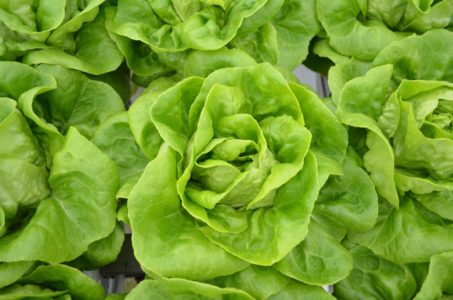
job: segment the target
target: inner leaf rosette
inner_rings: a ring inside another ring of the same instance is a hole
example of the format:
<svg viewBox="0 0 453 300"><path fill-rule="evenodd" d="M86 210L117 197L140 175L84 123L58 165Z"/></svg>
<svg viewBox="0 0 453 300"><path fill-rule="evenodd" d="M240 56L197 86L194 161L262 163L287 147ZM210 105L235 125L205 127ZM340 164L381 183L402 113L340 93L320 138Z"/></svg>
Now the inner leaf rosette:
<svg viewBox="0 0 453 300"><path fill-rule="evenodd" d="M266 63L250 67L221 69L204 78L190 77L157 96L151 108L151 120L163 141L157 157L148 165L129 198L129 215L133 232L133 242L136 255L145 270L165 276L204 279L231 274L246 267L247 263L270 265L280 260L305 238L310 216L319 189L316 156L309 150L312 134L305 126L300 104L292 89L278 71ZM296 90L304 88L297 85Z"/></svg>

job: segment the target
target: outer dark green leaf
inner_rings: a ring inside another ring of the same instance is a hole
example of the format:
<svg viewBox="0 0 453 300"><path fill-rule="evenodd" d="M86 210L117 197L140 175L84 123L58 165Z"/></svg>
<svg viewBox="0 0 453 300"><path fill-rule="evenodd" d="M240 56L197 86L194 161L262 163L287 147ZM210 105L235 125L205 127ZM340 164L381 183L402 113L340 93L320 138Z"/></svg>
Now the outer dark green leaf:
<svg viewBox="0 0 453 300"><path fill-rule="evenodd" d="M46 289L59 293L70 296L70 299L104 299L104 289L97 283L79 270L63 265L49 265L47 266L40 266L32 272L22 278L19 282L25 291L27 286L33 285L37 287L39 286ZM19 292L22 289L16 288Z"/></svg>
<svg viewBox="0 0 453 300"><path fill-rule="evenodd" d="M374 60L373 65L377 66L387 64L394 64L394 69L393 78L399 82L404 79L410 79L443 80L451 82L453 79L453 72L451 67L453 64L453 49L449 46L453 40L453 32L446 30L433 30L421 35L412 36L398 42L390 45L383 50ZM408 49L412 49L409 54Z"/></svg>
<svg viewBox="0 0 453 300"><path fill-rule="evenodd" d="M402 39L406 34L395 32L388 28L382 22L375 22L371 21L364 24L360 21L363 10L359 1L340 0L332 3L326 0L317 1L317 14L320 21L327 33L329 44L338 52L344 55L360 59L369 61L373 60L380 51L391 42Z"/></svg>
<svg viewBox="0 0 453 300"><path fill-rule="evenodd" d="M262 267L252 265L244 270L230 276L215 279L214 283L223 287L237 288L248 293L257 299L323 299L330 300L335 299L321 287L308 285L305 284L286 277L272 268Z"/></svg>
<svg viewBox="0 0 453 300"><path fill-rule="evenodd" d="M118 180L114 164L92 144L83 137L74 129L69 129L64 147L53 159L53 166L49 180L49 185L52 192L50 198L41 200L31 220L25 223L17 230L2 237L0 245L0 260L5 262L40 260L50 262L59 262L73 259L86 251L89 244L106 236L112 232L115 224L115 194L118 187Z"/></svg>
<svg viewBox="0 0 453 300"><path fill-rule="evenodd" d="M369 250L363 247L356 246L350 250L353 257L354 267L350 275L346 278L338 283L334 287L334 295L339 299L351 300L368 299L380 299L384 300L388 299L403 300L412 298L416 290L416 282L410 271L407 267L392 263L376 256Z"/></svg>
<svg viewBox="0 0 453 300"><path fill-rule="evenodd" d="M428 210L409 196L405 196L402 200L401 205L399 209L391 208L383 204L381 205L377 224L373 229L365 233L352 233L348 235L352 241L368 248L378 255L392 262L403 264L408 263L428 262L433 255L453 249L453 224Z"/></svg>
<svg viewBox="0 0 453 300"><path fill-rule="evenodd" d="M113 116L106 120L96 131L93 138L93 143L106 154L116 163L119 172L121 185L128 184L133 185L143 171L148 161L136 143L129 126L128 117L127 113L124 112Z"/></svg>
<svg viewBox="0 0 453 300"><path fill-rule="evenodd" d="M0 147L0 179L0 193L2 201L0 202L1 214L1 236L7 232L9 226L14 226L14 220L17 215L21 216L23 207L31 207L36 206L39 201L48 197L50 193L50 189L47 181L48 175L45 165L45 158L23 115L17 110L15 101L5 98L0 98L0 138L6 142Z"/></svg>
<svg viewBox="0 0 453 300"><path fill-rule="evenodd" d="M396 184L403 194L404 193L410 192L411 196L421 203L428 209L445 219L453 220L453 204L451 200L453 197L453 183L449 182L434 180L428 177L425 178L421 177L417 177L400 171L400 172L395 173Z"/></svg>
<svg viewBox="0 0 453 300"><path fill-rule="evenodd" d="M294 282L291 282L282 290L278 293L273 295L268 298L270 300L288 300L300 298L305 299L333 300L336 298L327 292L321 287L317 286L306 285Z"/></svg>
<svg viewBox="0 0 453 300"><path fill-rule="evenodd" d="M29 284L24 285L16 284L11 286L10 286L0 290L0 299L10 300L11 299L26 299L31 297L33 299L49 299L56 298L62 296L64 297L65 293L64 291L53 291L50 289L41 287L37 285Z"/></svg>
<svg viewBox="0 0 453 300"><path fill-rule="evenodd" d="M276 269L286 275L290 277L308 284L317 285L326 285L335 283L347 276L352 268L352 258L348 251L344 248L318 224L312 220L310 224L308 233L305 239L297 246L282 260L276 264Z"/></svg>
<svg viewBox="0 0 453 300"><path fill-rule="evenodd" d="M354 231L366 231L371 229L375 225L378 214L378 199L374 185L369 176L354 160L351 151L345 160L343 167L343 176L331 176L325 185L321 190L314 209L314 218L317 220L324 220L339 227Z"/></svg>
<svg viewBox="0 0 453 300"><path fill-rule="evenodd" d="M91 270L94 269L99 268L115 261L120 253L124 240L124 234L121 223L117 223L112 233L111 233L106 237L97 241L96 241L89 245L87 251L73 261L68 263L70 265L79 269Z"/></svg>
<svg viewBox="0 0 453 300"><path fill-rule="evenodd" d="M131 131L141 151L145 154L147 158L151 160L155 158L162 143L162 139L159 135L154 124L151 121L150 111L151 107L154 103L159 95L167 89L175 84L176 79L170 78L163 78L156 80L144 90L140 96L134 102L128 111L128 117Z"/></svg>
<svg viewBox="0 0 453 300"><path fill-rule="evenodd" d="M385 65L370 70L365 76L356 78L346 83L342 91L337 112L339 119L344 123L350 126L361 128L366 128L368 132L366 142L368 150L364 157L364 163L366 168L371 174L371 178L376 186L377 192L394 205L398 206L398 197L394 181L394 155L392 147L384 134L378 124L378 119L383 112L383 108L387 97L389 88L392 86L391 80L392 68L390 65Z"/></svg>
<svg viewBox="0 0 453 300"><path fill-rule="evenodd" d="M274 268L263 267L251 265L251 266L239 272L229 276L217 278L213 280L213 283L220 286L225 287L237 288L246 292L258 299L265 299L281 291L289 284L291 280L278 272Z"/></svg>
<svg viewBox="0 0 453 300"><path fill-rule="evenodd" d="M231 44L236 47L247 52L259 62L268 62L282 67L289 70L295 69L307 56L309 42L319 30L319 26L316 17L315 1L272 0L267 2L262 8L249 18L245 19L236 37Z"/></svg>
<svg viewBox="0 0 453 300"><path fill-rule="evenodd" d="M303 115L306 126L312 134L311 149L316 156L318 164L320 181L320 186L324 185L325 181L330 174L338 175L342 174L342 165L346 154L347 142L347 133L345 129L333 113L322 102L317 95L297 84L291 83L290 86L297 98Z"/></svg>
<svg viewBox="0 0 453 300"><path fill-rule="evenodd" d="M109 117L119 112L124 111L124 106L122 100L112 87L102 82L88 79L85 75L77 71L66 69L60 66L40 65L37 70L46 74L52 75L57 81L57 88L37 98L34 108L48 122L56 126L61 133L65 134L70 126L76 127L84 136L91 138L96 128Z"/></svg>

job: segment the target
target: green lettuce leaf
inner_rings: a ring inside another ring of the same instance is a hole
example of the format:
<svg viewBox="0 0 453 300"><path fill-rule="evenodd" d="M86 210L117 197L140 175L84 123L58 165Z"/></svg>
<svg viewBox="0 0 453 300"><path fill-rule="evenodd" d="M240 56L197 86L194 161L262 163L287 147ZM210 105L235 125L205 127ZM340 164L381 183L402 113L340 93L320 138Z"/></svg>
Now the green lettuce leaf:
<svg viewBox="0 0 453 300"><path fill-rule="evenodd" d="M231 45L248 53L259 62L268 62L285 68L291 70L295 69L308 56L308 47L311 40L320 29L316 17L316 6L315 1L270 0L258 11L253 15L245 19L242 25L239 29L237 36L232 40Z"/></svg>
<svg viewBox="0 0 453 300"><path fill-rule="evenodd" d="M141 151L136 142L129 126L128 115L126 111L112 116L103 123L97 128L92 140L95 145L112 159L117 165L119 172L121 185L129 184L134 184L143 171L149 161Z"/></svg>
<svg viewBox="0 0 453 300"><path fill-rule="evenodd" d="M307 237L302 243L295 247L289 255L275 265L277 269L288 276L309 284L322 285L331 284L339 281L349 274L352 268L352 258L348 251L340 243L348 231L366 231L374 227L378 214L378 199L372 182L366 172L358 164L357 157L350 151L344 162L343 169L343 175L331 175L321 190L314 209Z"/></svg>
<svg viewBox="0 0 453 300"><path fill-rule="evenodd" d="M51 299L55 298L62 299L104 299L104 291L102 287L89 277L78 270L64 265L41 265L30 273L23 277L13 285L0 289L0 299Z"/></svg>
<svg viewBox="0 0 453 300"><path fill-rule="evenodd" d="M4 287L8 286L12 284L18 280L32 268L35 262L20 261L18 262L4 263L0 263L0 289Z"/></svg>
<svg viewBox="0 0 453 300"><path fill-rule="evenodd" d="M214 71L218 69L230 67L243 67L255 65L256 63L254 59L246 53L237 49L232 49L222 48L218 50L208 51L192 51L187 57L184 67L183 73L184 77L197 76L205 77Z"/></svg>
<svg viewBox="0 0 453 300"><path fill-rule="evenodd" d="M373 182L367 173L359 164L356 155L350 149L343 165L343 175L339 176L331 176L321 190L314 209L313 218L322 224L330 223L335 227L344 229L344 231L357 231L362 232L367 231L373 228L377 220L378 212L378 199Z"/></svg>
<svg viewBox="0 0 453 300"><path fill-rule="evenodd" d="M371 1L368 6L367 14L370 18L377 19L383 22L393 29L400 31L413 31L418 33L422 33L434 29L448 27L452 22L449 17L453 11L453 3L447 0L439 1L413 1Z"/></svg>
<svg viewBox="0 0 453 300"><path fill-rule="evenodd" d="M450 0L436 1L410 1L406 0L390 1L374 1L343 0L332 3L326 0L321 0L316 2L317 16L325 32L317 48L313 51L322 57L326 57L335 62L340 62L342 56L363 61L373 61L388 44L398 41L408 36L413 32L418 33L428 33L437 29L447 28L452 25L451 16L453 9L453 4ZM407 53L393 53L393 57L404 57ZM411 52L410 57L415 52Z"/></svg>
<svg viewBox="0 0 453 300"><path fill-rule="evenodd" d="M0 296L4 299L26 299L31 297L39 299L50 299L59 297L64 295L66 291L54 291L50 289L41 287L37 285L30 284L22 285L16 284L18 285L13 285L6 288L0 290Z"/></svg>
<svg viewBox="0 0 453 300"><path fill-rule="evenodd" d="M229 276L215 278L212 282L216 285L223 287L237 288L246 292L257 299L267 299L271 296L283 290L292 280L278 272L274 269L270 267L264 267L252 265L245 269Z"/></svg>
<svg viewBox="0 0 453 300"><path fill-rule="evenodd" d="M117 47L115 43L110 37L105 27L105 18L103 13L99 13L97 17L91 22L86 23L78 30L77 35L71 42L71 49L56 47L40 49L28 52L23 58L23 62L30 64L54 64L61 65L67 68L73 69L85 72L90 74L97 75L113 71L119 67L123 59L123 55Z"/></svg>
<svg viewBox="0 0 453 300"><path fill-rule="evenodd" d="M419 177L400 171L395 174L396 185L402 194L407 193L409 194L426 208L442 217L443 219L453 220L452 201L451 201L453 193L453 183L444 181L434 180L428 177Z"/></svg>
<svg viewBox="0 0 453 300"><path fill-rule="evenodd" d="M379 194L395 206L398 206L398 197L394 181L394 169L395 161L393 149L384 133L378 124L378 119L383 112L383 108L388 96L388 92L392 86L391 77L393 68L389 65L384 65L370 70L365 76L352 79L345 84L340 97L337 112L339 119L345 124L354 127L367 129L366 141L366 145L368 149L364 156L364 165L369 172Z"/></svg>
<svg viewBox="0 0 453 300"><path fill-rule="evenodd" d="M108 118L117 113L124 111L125 108L121 99L114 89L109 85L103 82L90 79L78 71L67 69L60 66L44 65L39 65L36 69L40 72L53 76L57 82L57 88L37 97L33 105L34 110L39 116L55 126L61 133L65 134L70 126L77 128L79 132L88 138L92 137L96 128Z"/></svg>
<svg viewBox="0 0 453 300"><path fill-rule="evenodd" d="M370 249L377 255L392 262L402 264L428 262L433 255L452 250L453 224L428 210L411 197L406 195L402 199L401 204L399 209L389 207L387 204L381 203L378 220L376 226L368 232L362 233L351 233L347 236L354 242Z"/></svg>
<svg viewBox="0 0 453 300"><path fill-rule="evenodd" d="M35 212L29 210L28 219L16 219L18 228L12 227L10 231L1 238L0 249L0 261L6 262L40 260L54 263L71 260L82 254L91 243L109 235L113 230L115 222L115 193L118 186L118 179L114 164L92 144L78 133L76 129L69 129L63 149L55 155L48 182L51 194L37 203ZM10 177L3 180L14 182L15 178ZM49 244L51 240L54 244Z"/></svg>
<svg viewBox="0 0 453 300"><path fill-rule="evenodd" d="M85 252L80 256L74 260L66 264L76 268L86 270L91 270L99 268L115 261L120 253L125 238L121 223L117 223L113 231L106 237L96 241L90 244Z"/></svg>
<svg viewBox="0 0 453 300"><path fill-rule="evenodd" d="M151 117L149 113L150 108L154 103L159 95L169 88L177 83L177 79L171 77L169 78L161 78L156 80L146 88L134 102L128 111L128 117L131 131L140 149L150 161L155 158L162 143L162 139L159 135L155 126L151 120Z"/></svg>
<svg viewBox="0 0 453 300"><path fill-rule="evenodd" d="M308 299L315 299L330 300L335 299L321 287L308 285L291 279L283 275L272 268L256 266L252 265L244 270L229 276L217 278L212 281L219 286L239 289L245 291L256 299L293 299L297 298Z"/></svg>
<svg viewBox="0 0 453 300"><path fill-rule="evenodd" d="M418 300L423 299L443 299L443 297L447 297L453 294L452 285L453 287L453 276L452 272L453 258L453 252L446 252L432 256L430 260L429 271L425 280L420 290L416 295L414 299Z"/></svg>
<svg viewBox="0 0 453 300"><path fill-rule="evenodd" d="M376 256L369 250L363 247L357 246L353 246L350 250L353 257L354 267L350 275L338 283L334 287L334 294L339 300L346 299L350 300L361 299L402 299L411 299L414 295L416 291L416 282L409 268L401 265L392 263Z"/></svg>
<svg viewBox="0 0 453 300"><path fill-rule="evenodd" d="M41 63L56 64L94 74L100 74L115 70L120 64L122 60L122 55L108 35L104 25L103 12L100 13L100 5L106 0L98 0L78 1L66 0L50 1L46 0L30 1L8 1L3 2L0 8L0 28L2 44L0 51L0 58L8 60L13 60L23 57L23 61L29 64L36 64Z"/></svg>
<svg viewBox="0 0 453 300"><path fill-rule="evenodd" d="M305 126L309 129L313 136L311 143L311 150L316 156L318 163L320 186L323 186L329 175L343 175L343 160L345 159L347 146L347 131L341 124L337 118L329 109L318 97L314 92L312 92L298 84L290 83L291 89L296 96L298 100L300 108L304 116Z"/></svg>
<svg viewBox="0 0 453 300"><path fill-rule="evenodd" d="M404 79L413 80L419 79L432 80L443 80L451 82L453 79L453 72L451 68L452 64L453 51L449 45L453 39L453 32L446 30L437 29L429 31L422 35L414 35L397 42L391 44L384 48L376 57L372 64L376 66L387 64L392 64L394 67L393 77L395 81L399 82ZM407 49L412 49L409 54ZM434 49L432 45L436 45Z"/></svg>
<svg viewBox="0 0 453 300"><path fill-rule="evenodd" d="M307 299L331 300L336 299L332 295L327 292L322 288L318 286L304 285L299 283L291 282L282 290L276 294L269 297L268 300L286 300L295 299L298 297L302 296Z"/></svg>
<svg viewBox="0 0 453 300"><path fill-rule="evenodd" d="M214 3L207 1L197 1L185 3L177 1L155 1L149 2L141 0L120 0L115 18L115 32L135 40L140 40L149 45L155 50L161 50L180 51L189 48L203 50L212 50L221 48L234 38L237 31L244 19L254 14L267 1L263 0L250 2L244 1ZM222 25L217 23L218 19L223 19Z"/></svg>
<svg viewBox="0 0 453 300"><path fill-rule="evenodd" d="M21 207L32 207L50 195L50 189L47 179L49 175L45 165L45 157L42 152L36 139L33 135L23 116L16 108L16 102L10 99L4 98L0 98L0 113L4 119L0 119L0 135L4 141L14 141L1 147L0 151L1 155L0 175L2 178L0 185L0 190L2 197L1 207L2 215L2 236L8 231L8 227L14 226L14 220L16 216L26 217L26 213L22 211Z"/></svg>
<svg viewBox="0 0 453 300"><path fill-rule="evenodd" d="M342 0L332 3L326 0L319 0L317 3L317 13L319 21L326 32L329 45L341 54L347 56L366 61L372 61L381 50L390 43L401 39L408 34L394 31L386 26L385 23L371 19L367 19L367 8L362 6L360 1L352 0Z"/></svg>
<svg viewBox="0 0 453 300"><path fill-rule="evenodd" d="M127 295L125 299L127 300L142 299L208 299L228 299L249 300L253 299L252 297L243 291L231 288L221 288L207 284L183 279L165 279L152 280L144 280Z"/></svg>
<svg viewBox="0 0 453 300"><path fill-rule="evenodd" d="M352 269L352 258L348 251L322 228L319 224L312 220L310 224L309 230L306 238L297 246L282 260L276 264L276 269L287 276L311 285L325 285L332 284L339 281L348 275Z"/></svg>

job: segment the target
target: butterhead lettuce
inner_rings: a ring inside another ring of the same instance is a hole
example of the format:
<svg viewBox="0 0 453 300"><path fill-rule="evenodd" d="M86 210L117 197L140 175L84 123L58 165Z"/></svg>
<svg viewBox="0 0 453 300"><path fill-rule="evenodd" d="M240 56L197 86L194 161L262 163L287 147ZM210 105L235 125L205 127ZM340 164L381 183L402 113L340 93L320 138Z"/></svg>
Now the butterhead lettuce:
<svg viewBox="0 0 453 300"><path fill-rule="evenodd" d="M320 29L315 16L315 1L273 0L235 1L167 1L121 0L116 5L106 8L106 24L112 37L123 54L128 65L134 74L134 81L143 85L158 77L181 73L188 55L194 51L208 52L226 48L243 50L258 62L268 62L290 70L295 69L307 56L309 42ZM208 58L203 64L216 64L216 58Z"/></svg>
<svg viewBox="0 0 453 300"><path fill-rule="evenodd" d="M333 2L326 0L319 0L316 4L317 16L325 32L323 39L315 48L315 52L322 56L326 56L334 62L338 61L341 56L357 59L363 61L373 61L380 51L384 49L389 43L400 40L405 37L414 33L421 34L436 29L448 28L452 26L451 16L453 9L453 4L450 0L436 1L414 1L408 0L386 1L378 1L342 0Z"/></svg>
<svg viewBox="0 0 453 300"><path fill-rule="evenodd" d="M29 64L38 64L43 63L60 65L92 74L100 74L112 71L118 68L123 59L121 53L109 36L104 24L104 13L100 9L100 5L106 0L91 0L85 1L63 0L52 1L46 0L33 0L21 1L7 0L0 3L0 60L20 60Z"/></svg>
<svg viewBox="0 0 453 300"><path fill-rule="evenodd" d="M439 261L444 261L447 266L451 250L453 183L453 163L452 114L451 106L452 100L451 69L453 53L448 45L453 41L453 34L446 30L433 30L419 36L411 36L389 45L381 51L369 66L352 75L353 79L345 80L339 91L337 113L340 120L349 127L351 145L363 158L365 168L370 174L379 195L379 212L376 225L364 232L350 231L346 237L356 245L350 251L356 256L354 268L349 276L338 284L338 295L344 299L364 298L367 293L389 293L384 298L409 299L417 295L418 299L435 299L448 291L443 281L448 282L448 274L438 277ZM356 283L360 280L370 278L383 287L370 290ZM377 272L366 268L366 262L375 262L382 266ZM386 281L406 287L397 291L390 288ZM337 73L336 79L347 70L354 70L350 64ZM432 282L434 277L438 278L437 283ZM391 280L390 271L395 275ZM413 53L406 50L413 49Z"/></svg>
<svg viewBox="0 0 453 300"><path fill-rule="evenodd" d="M131 191L128 201L129 217L133 233L133 243L136 256L144 269L151 274L200 280L236 273L251 264L269 266L281 260L304 239L320 184L331 174L339 173L346 150L345 131L331 113L313 93L296 84L288 84L278 71L268 64L259 64L254 66L219 69L206 77L190 77L163 91L149 92L147 102L142 98L136 105L149 108L147 129L142 127L135 135L141 137L146 133L147 138L138 144L148 145L152 141L157 149L138 182ZM329 151L323 151L322 145L332 142L321 138L325 132L336 132L338 143ZM309 116L309 112L333 119L333 123L325 123ZM319 139L311 141L313 134Z"/></svg>
<svg viewBox="0 0 453 300"><path fill-rule="evenodd" d="M89 100L89 96L72 95L66 98L66 105L58 105L54 97L64 94L65 86L59 83L63 76L66 80L78 78L74 85L87 88L96 84L75 71L66 70L60 67L40 66L37 70L29 66L15 62L0 62L1 73L0 132L2 143L0 147L0 192L2 196L0 204L0 247L1 275L7 279L1 286L12 284L28 271L34 261L53 263L67 262L85 254L98 259L98 263L108 263L116 257L122 242L122 234L120 229L114 231L116 218L116 193L119 185L118 172L114 163L75 128L79 127L88 136L102 118L116 110L121 110L120 106L111 106L103 112L101 101L99 110L89 111L92 117L89 121L83 117L87 112L81 104ZM106 92L113 104L117 101L122 102L118 95L112 93L113 89L99 82L97 99L102 100L102 92ZM104 238L112 240L111 235L115 237L107 254L97 254L98 245ZM64 124L54 121L55 125L46 121L57 120L68 122ZM96 106L95 102L89 104Z"/></svg>

